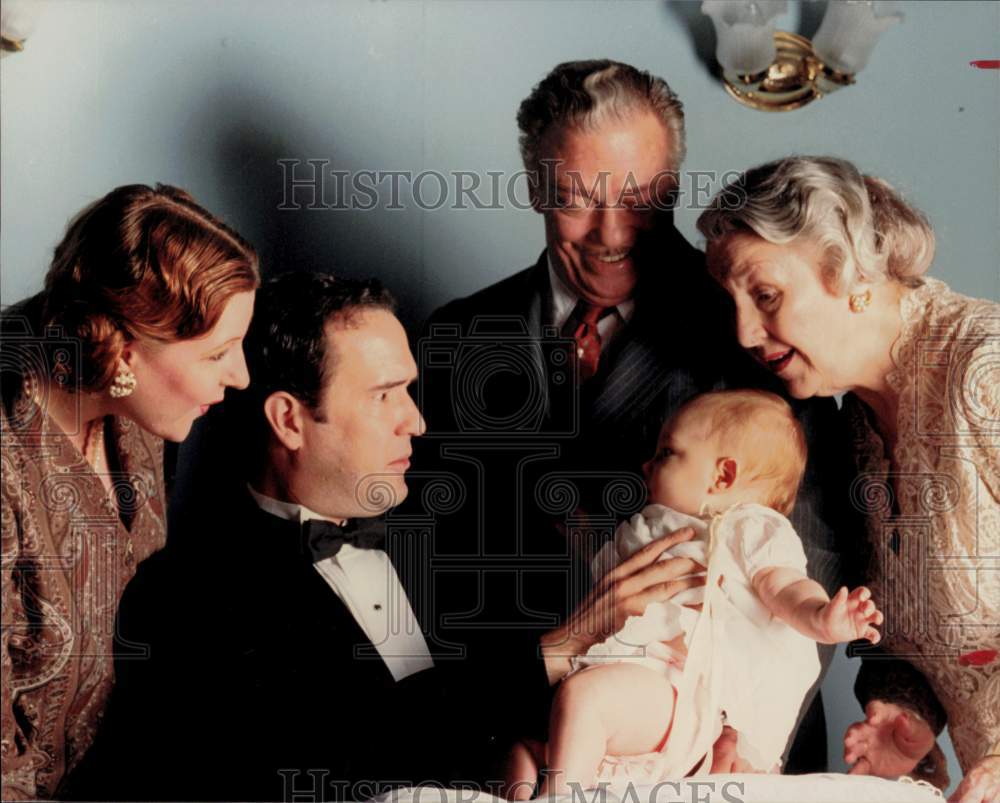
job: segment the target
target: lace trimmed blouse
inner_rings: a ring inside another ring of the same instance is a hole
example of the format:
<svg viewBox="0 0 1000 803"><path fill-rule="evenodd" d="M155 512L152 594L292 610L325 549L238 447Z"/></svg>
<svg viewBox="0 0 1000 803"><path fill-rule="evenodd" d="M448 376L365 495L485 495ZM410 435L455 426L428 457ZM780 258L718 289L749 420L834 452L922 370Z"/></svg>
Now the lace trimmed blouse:
<svg viewBox="0 0 1000 803"><path fill-rule="evenodd" d="M852 487L852 501L865 515L870 553L868 580L886 619L883 629L884 649L910 662L924 674L948 714L951 737L964 772L1000 743L1000 305L956 294L940 281L928 279L923 285L906 293L901 301L902 331L893 351L894 369L886 379L898 396L897 441L890 451L874 425L872 412L853 394L844 399L853 428L859 473Z"/></svg>

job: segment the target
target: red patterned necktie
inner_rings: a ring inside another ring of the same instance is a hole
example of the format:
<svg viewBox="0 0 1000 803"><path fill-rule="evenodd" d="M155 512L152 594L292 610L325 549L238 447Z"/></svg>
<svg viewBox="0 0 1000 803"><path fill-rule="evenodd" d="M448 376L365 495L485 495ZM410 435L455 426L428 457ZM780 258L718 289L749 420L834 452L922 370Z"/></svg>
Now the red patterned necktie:
<svg viewBox="0 0 1000 803"><path fill-rule="evenodd" d="M601 353L602 341L598 328L598 321L613 309L589 304L580 300L574 312L574 318L577 322L573 335L576 345L576 353L578 360L578 377L581 382L588 380L597 372Z"/></svg>

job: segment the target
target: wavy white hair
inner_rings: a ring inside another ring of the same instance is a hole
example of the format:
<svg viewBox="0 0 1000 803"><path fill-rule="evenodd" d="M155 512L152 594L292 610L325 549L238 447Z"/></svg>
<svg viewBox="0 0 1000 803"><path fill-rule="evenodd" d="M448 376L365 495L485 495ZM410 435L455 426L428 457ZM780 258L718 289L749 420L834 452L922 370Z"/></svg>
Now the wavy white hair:
<svg viewBox="0 0 1000 803"><path fill-rule="evenodd" d="M696 224L706 240L709 270L719 279L729 272L723 249L718 247L732 234L752 233L773 244L783 245L803 237L821 245L825 251L821 275L829 290L839 294L850 291L861 284L893 280L908 286L919 285L933 258L935 247L934 233L923 213L906 203L889 184L877 178L862 175L852 163L837 158L793 156L747 170L718 193Z"/></svg>

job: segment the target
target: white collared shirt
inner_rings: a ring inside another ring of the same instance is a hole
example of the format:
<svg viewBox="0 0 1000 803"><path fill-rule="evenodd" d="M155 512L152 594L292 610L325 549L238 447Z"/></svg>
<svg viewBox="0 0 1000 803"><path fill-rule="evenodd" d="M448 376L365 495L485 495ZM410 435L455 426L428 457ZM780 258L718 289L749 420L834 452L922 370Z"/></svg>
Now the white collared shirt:
<svg viewBox="0 0 1000 803"><path fill-rule="evenodd" d="M563 281L559 276L553 265L553 258L550 250L547 254L548 271L552 293L550 313L552 323L559 331L563 329L580 299ZM631 318L635 309L635 300L629 299L615 306L616 314L609 314L598 321L598 329L602 342L602 348L609 344Z"/></svg>
<svg viewBox="0 0 1000 803"><path fill-rule="evenodd" d="M396 682L433 666L428 647L404 589L386 552L380 549L360 549L345 543L335 555L315 563L314 567L343 602L365 634L375 647ZM251 495L262 510L280 518L301 523L313 519L329 519L301 505L278 500L258 492L248 485Z"/></svg>

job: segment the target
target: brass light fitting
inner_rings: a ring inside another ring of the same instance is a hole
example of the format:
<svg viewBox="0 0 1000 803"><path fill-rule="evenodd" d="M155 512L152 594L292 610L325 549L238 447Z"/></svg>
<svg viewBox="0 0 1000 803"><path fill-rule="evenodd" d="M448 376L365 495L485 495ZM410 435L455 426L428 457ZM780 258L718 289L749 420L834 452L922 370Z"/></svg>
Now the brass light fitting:
<svg viewBox="0 0 1000 803"><path fill-rule="evenodd" d="M744 105L763 111L788 111L802 107L812 101L840 88L854 83L854 75L839 72L825 65L816 54L809 40L800 35L783 31L776 31L773 35L776 49L775 61L765 70L755 75L743 76L729 70L724 71L723 78L725 87L730 96Z"/></svg>
<svg viewBox="0 0 1000 803"><path fill-rule="evenodd" d="M724 86L731 97L749 107L764 111L789 111L806 105L814 100L855 82L855 75L865 67L879 38L885 30L902 19L894 0L829 0L824 17L812 41L800 35L775 29L776 18L787 11L787 0L703 0L701 11L712 19L717 37L716 59L722 68Z"/></svg>

